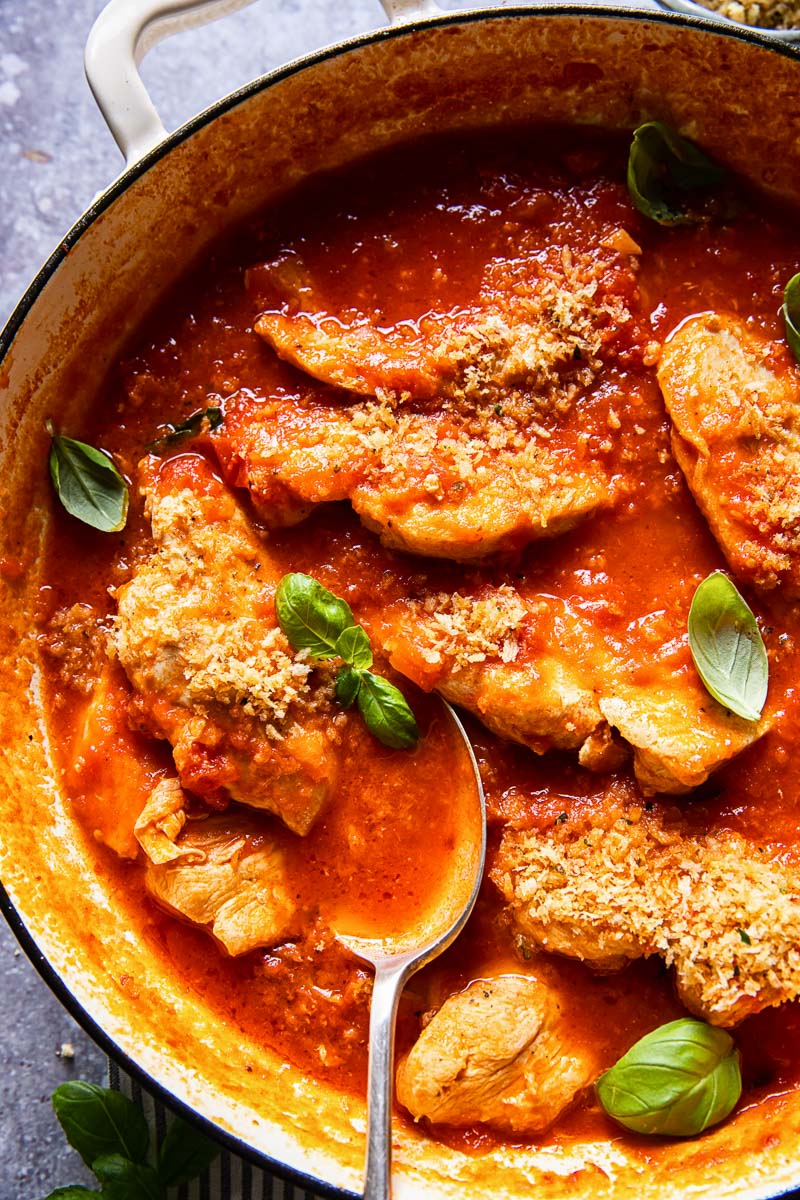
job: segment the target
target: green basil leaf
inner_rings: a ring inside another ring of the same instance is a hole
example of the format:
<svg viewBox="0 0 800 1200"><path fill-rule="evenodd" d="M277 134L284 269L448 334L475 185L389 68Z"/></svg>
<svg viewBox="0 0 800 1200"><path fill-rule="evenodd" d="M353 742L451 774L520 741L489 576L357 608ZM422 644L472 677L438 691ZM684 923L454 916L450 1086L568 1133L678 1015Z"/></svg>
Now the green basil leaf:
<svg viewBox="0 0 800 1200"><path fill-rule="evenodd" d="M709 218L720 205L711 192L727 179L727 172L709 158L695 145L662 122L653 121L644 124L635 130L629 154L627 177L628 188L634 204L641 213L662 225L681 225L698 223Z"/></svg>
<svg viewBox="0 0 800 1200"><path fill-rule="evenodd" d="M221 408L214 406L195 413L184 422L177 424L169 423L167 433L147 445L149 450L160 450L175 444L190 435L194 436L202 432L213 432L222 424L223 416Z"/></svg>
<svg viewBox="0 0 800 1200"><path fill-rule="evenodd" d="M294 649L307 649L316 658L341 657L345 664L337 674L335 688L337 699L346 709L356 701L369 729L383 743L394 748L405 749L417 744L419 733L415 719L402 693L390 682L366 670L374 662L370 642L364 628L356 626L350 606L309 576L296 573L284 576L279 583L275 598L276 615L281 628Z"/></svg>
<svg viewBox="0 0 800 1200"><path fill-rule="evenodd" d="M753 614L733 583L722 571L715 571L700 584L692 601L688 622L689 642L695 665L706 688L715 699L742 718L755 721L761 716L768 689L768 663L766 650Z"/></svg>
<svg viewBox="0 0 800 1200"><path fill-rule="evenodd" d="M367 671L362 673L357 696L358 706L371 733L387 746L397 749L407 749L413 747L419 739L419 731L413 714L405 698L398 688L382 677Z"/></svg>
<svg viewBox="0 0 800 1200"><path fill-rule="evenodd" d="M292 646L297 650L306 649L316 658L331 658L337 655L336 643L344 630L355 624L352 612L348 604L337 597L308 575L296 573L284 576L279 583L275 598L276 613L280 627Z"/></svg>
<svg viewBox="0 0 800 1200"><path fill-rule="evenodd" d="M362 673L348 666L344 666L338 672L335 682L335 693L337 701L345 709L350 708L356 699L361 685Z"/></svg>
<svg viewBox="0 0 800 1200"><path fill-rule="evenodd" d="M160 1148L159 1157L159 1174L166 1187L175 1187L189 1182L206 1171L220 1153L221 1147L180 1118L175 1118L169 1126Z"/></svg>
<svg viewBox="0 0 800 1200"><path fill-rule="evenodd" d="M68 513L94 528L104 532L117 532L125 527L129 498L127 485L108 456L94 447L73 439L53 434L49 459L50 474L61 503Z"/></svg>
<svg viewBox="0 0 800 1200"><path fill-rule="evenodd" d="M786 330L787 342L796 360L800 365L800 272L791 278L785 289L782 310Z"/></svg>
<svg viewBox="0 0 800 1200"><path fill-rule="evenodd" d="M84 1187L79 1185L73 1185L59 1188L52 1192L44 1200L86 1200L87 1197L96 1197L101 1196L101 1193Z"/></svg>
<svg viewBox="0 0 800 1200"><path fill-rule="evenodd" d="M730 1035L701 1021L683 1018L664 1025L642 1038L608 1071L597 1081L597 1092L601 1105L610 1116L625 1127L638 1133L674 1136L692 1136L721 1121L732 1111L740 1096L742 1087L738 1052Z"/></svg>
<svg viewBox="0 0 800 1200"><path fill-rule="evenodd" d="M89 1167L101 1156L118 1153L135 1162L143 1162L146 1156L149 1142L149 1131L141 1110L131 1101L119 1093L82 1081L71 1081L58 1087L53 1094L52 1101L56 1115L69 1142Z"/></svg>
<svg viewBox="0 0 800 1200"><path fill-rule="evenodd" d="M355 625L343 630L336 642L336 652L343 660L346 665L351 666L360 671L365 670L373 665L373 656L369 638L362 626Z"/></svg>
<svg viewBox="0 0 800 1200"><path fill-rule="evenodd" d="M155 1168L146 1163L132 1162L123 1155L112 1153L100 1157L92 1165L92 1169L102 1185L102 1195L105 1200L166 1200L166 1188Z"/></svg>

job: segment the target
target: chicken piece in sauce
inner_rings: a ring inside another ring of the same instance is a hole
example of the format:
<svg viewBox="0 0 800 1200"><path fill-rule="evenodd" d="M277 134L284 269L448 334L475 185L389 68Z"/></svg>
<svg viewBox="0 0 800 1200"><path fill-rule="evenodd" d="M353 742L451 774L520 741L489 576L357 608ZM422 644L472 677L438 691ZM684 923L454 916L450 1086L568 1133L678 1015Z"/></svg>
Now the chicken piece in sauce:
<svg viewBox="0 0 800 1200"><path fill-rule="evenodd" d="M397 1100L418 1120L423 1117L434 1123L462 1126L484 1123L513 1134L540 1132L552 1124L599 1074L600 1066L586 1046L572 1047L570 1024L554 988L532 977L511 974L473 981L465 990L449 997L430 1020L407 1056L399 1064L396 1077Z"/></svg>
<svg viewBox="0 0 800 1200"><path fill-rule="evenodd" d="M259 403L255 414L249 395L230 402L219 454L232 482L249 487L260 516L268 523L293 523L322 501L349 499L362 520L390 547L425 555L467 561L563 532L594 511L612 505L624 484L612 458L620 426L613 407L623 388L617 362L623 341L628 362L644 353L644 338L629 309L635 289L635 257L608 247L591 255L574 253L568 247L527 245L523 236L517 257L488 263L476 302L457 312L431 315L381 331L366 318L340 319L329 312L296 259L285 257L251 272L251 290L272 299L254 325L277 354L321 382L347 391ZM588 424L600 430L594 439L578 435Z"/></svg>
<svg viewBox="0 0 800 1200"><path fill-rule="evenodd" d="M657 377L673 424L672 449L693 494L736 576L760 588L773 588L782 582L794 596L800 594L800 368L790 362L786 351L752 332L738 316L709 313L685 321L672 335L663 350Z"/></svg>
<svg viewBox="0 0 800 1200"><path fill-rule="evenodd" d="M146 729L170 742L181 784L211 804L222 807L231 799L277 813L293 832L307 834L334 786L339 755L338 723L348 719L334 703L332 689L301 653L296 655L275 621L272 599L278 581L267 548L203 457L194 455L144 467L143 486L156 549L135 568L131 581L119 589L113 647L135 690L134 712Z"/></svg>
<svg viewBox="0 0 800 1200"><path fill-rule="evenodd" d="M564 245L541 246L539 239L523 233L518 236L514 256L487 262L476 301L452 312L425 315L417 321L404 321L386 330L364 316L340 317L334 314L297 255L285 255L250 272L251 291L273 303L258 316L254 328L282 358L322 382L371 398L383 392L395 392L398 402L450 401L471 410L500 402L545 407L549 398L567 406L599 371L604 355L613 356L620 325L634 321L628 308L640 248L630 239L621 270L618 246L606 239L601 257L577 254ZM563 382L565 387L554 393L550 385Z"/></svg>
<svg viewBox="0 0 800 1200"><path fill-rule="evenodd" d="M593 816L538 829L506 829L491 874L510 909L513 926L524 939L542 949L575 958L603 971L614 970L637 958L659 954L674 970L679 997L690 1011L716 1025L732 1026L755 1012L800 997L800 875L797 868L767 854L749 840L731 831L703 832L643 811L629 784L612 779Z"/></svg>
<svg viewBox="0 0 800 1200"><path fill-rule="evenodd" d="M266 401L254 414L249 397L243 397L241 420L235 398L228 406L225 438L217 442L224 472L234 485L249 487L255 509L267 526L294 524L304 519L317 504L348 499L366 527L379 534L385 546L411 553L466 562L563 532L592 512L613 504L620 483L585 451L559 444L534 432L521 433L516 424L491 410L477 422L446 411L425 412L395 408L384 399L345 406L312 400L301 408L281 400Z"/></svg>
<svg viewBox="0 0 800 1200"><path fill-rule="evenodd" d="M687 645L674 646L672 657L659 663L657 677L642 680L641 664L614 652L600 617L546 594L524 596L508 585L467 594L437 594L420 601L400 601L382 615L380 636L394 666L424 688L436 687L446 698L474 712L492 732L543 753L551 749L577 750L583 766L605 772L621 764L630 746L636 777L645 792L685 793L705 782L709 775L765 733L770 717L752 723L730 713L709 696L691 665Z"/></svg>
<svg viewBox="0 0 800 1200"><path fill-rule="evenodd" d="M301 931L304 917L295 904L282 850L271 843L263 827L241 812L192 819L186 812L186 797L177 780L167 778L157 785L136 825L136 835L146 855L145 884L148 893L163 907L208 930L233 957L260 947L271 947Z"/></svg>

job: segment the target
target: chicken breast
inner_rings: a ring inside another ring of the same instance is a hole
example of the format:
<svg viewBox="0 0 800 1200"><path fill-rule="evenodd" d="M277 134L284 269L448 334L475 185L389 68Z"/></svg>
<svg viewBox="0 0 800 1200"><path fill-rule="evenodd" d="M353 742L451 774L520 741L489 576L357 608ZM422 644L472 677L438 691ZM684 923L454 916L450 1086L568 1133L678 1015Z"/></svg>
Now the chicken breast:
<svg viewBox="0 0 800 1200"><path fill-rule="evenodd" d="M153 554L134 569L131 581L119 589L113 647L136 692L135 716L147 729L170 742L181 783L211 804L223 807L230 798L277 813L295 833L307 833L335 783L339 752L339 724L348 719L337 706L323 671L314 670L303 654L295 654L275 621L272 599L278 580L265 546L204 458L184 455L146 471L144 488L155 548Z"/></svg>
<svg viewBox="0 0 800 1200"><path fill-rule="evenodd" d="M613 970L636 958L659 954L674 970L679 995L690 1011L716 1025L732 1026L750 1014L800 996L800 875L797 868L771 858L744 838L732 832L694 833L655 814L646 814L626 783L612 782L600 805L589 816L574 818L546 829L506 830L491 875L508 904L513 925L523 938L542 949L576 958L600 970Z"/></svg>
<svg viewBox="0 0 800 1200"><path fill-rule="evenodd" d="M156 866L186 857L187 851L176 843L185 826L187 818L187 796L178 779L169 777L160 781L152 791L134 826L136 840L150 862Z"/></svg>
<svg viewBox="0 0 800 1200"><path fill-rule="evenodd" d="M250 286L263 308L254 326L277 354L321 382L346 391L257 398L245 391L227 405L225 428L217 440L224 468L234 483L249 487L262 519L271 524L298 521L320 501L349 499L366 525L377 532L387 546L425 555L467 561L560 533L595 510L612 504L624 486L614 455L625 435L618 415L624 388L618 363L618 343L625 342L627 366L643 352L644 339L629 311L635 285L634 259L612 250L579 254L562 247L520 246L518 258L489 262L474 306L380 329L365 317L341 318L330 312L298 259L286 255L252 272Z"/></svg>
<svg viewBox="0 0 800 1200"><path fill-rule="evenodd" d="M701 785L712 772L762 735L771 723L768 715L759 722L749 722L728 712L708 695L692 665L686 633L677 639L666 614L660 652L654 653L654 621L648 623L647 671L635 649L624 650L609 634L605 614L544 593L524 595L508 585L454 593L431 593L421 600L397 602L381 617L379 635L393 665L425 689L435 688L448 699L472 711L495 733L543 753L551 749L577 750L583 766L604 772L620 764L629 746L637 778L644 791L681 794Z"/></svg>
<svg viewBox="0 0 800 1200"><path fill-rule="evenodd" d="M176 780L160 783L137 826L137 836L147 856L145 884L149 894L160 904L194 924L207 928L231 955L238 956L260 947L271 947L301 932L304 916L296 908L283 852L271 842L261 826L241 813L187 821L182 790Z"/></svg>
<svg viewBox="0 0 800 1200"><path fill-rule="evenodd" d="M423 1117L435 1123L463 1126L485 1123L509 1133L534 1133L546 1129L600 1073L590 1049L574 1046L569 1023L554 989L532 977L504 974L496 978L475 980L463 991L449 997L431 1019L408 1055L399 1064L396 1077L397 1100L418 1120Z"/></svg>
<svg viewBox="0 0 800 1200"><path fill-rule="evenodd" d="M369 397L395 391L400 402L453 400L471 409L499 401L536 406L542 407L548 386L568 375L573 398L601 368L604 352L612 358L622 324L634 325L629 304L634 293L639 247L630 239L626 254L604 238L591 255L563 245L545 244L529 230L518 235L514 256L494 259L486 264L474 303L453 312L427 313L417 320L379 327L365 315L334 314L299 256L288 252L250 272L248 283L253 296L265 306L253 325L279 356L323 382Z"/></svg>
<svg viewBox="0 0 800 1200"><path fill-rule="evenodd" d="M772 588L783 582L793 595L800 594L800 368L790 362L787 353L749 330L741 318L708 312L681 324L665 345L657 375L673 425L673 450L690 488L737 577L760 588Z"/></svg>
<svg viewBox="0 0 800 1200"><path fill-rule="evenodd" d="M269 526L297 523L319 503L349 499L360 518L388 547L422 555L468 561L563 532L595 510L612 505L624 481L614 473L611 441L597 454L591 444L576 444L574 436L534 424L523 430L514 419L492 409L475 418L445 411L424 412L397 408L388 398L347 405L310 400L300 408L283 398L256 406L246 393L228 404L224 437L216 440L223 469L232 484L248 486L259 517ZM602 405L611 408L615 393L604 394Z"/></svg>

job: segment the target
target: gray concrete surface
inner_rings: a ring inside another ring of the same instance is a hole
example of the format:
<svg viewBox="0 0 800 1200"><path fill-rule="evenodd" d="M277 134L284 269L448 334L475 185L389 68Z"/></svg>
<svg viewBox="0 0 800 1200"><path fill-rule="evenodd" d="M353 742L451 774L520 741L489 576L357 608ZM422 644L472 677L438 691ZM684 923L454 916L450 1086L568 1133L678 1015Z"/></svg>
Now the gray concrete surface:
<svg viewBox="0 0 800 1200"><path fill-rule="evenodd" d="M69 1149L55 1120L50 1103L50 1094L59 1084L75 1077L102 1083L105 1070L105 1057L74 1023L22 953L6 924L0 919L0 977L3 983L0 998L0 1026L3 1030L0 1057L3 1085L0 1112L0 1197L4 1200L38 1199L45 1196L58 1184L91 1182L78 1157ZM71 1047L75 1057L61 1057L61 1046Z"/></svg>
<svg viewBox="0 0 800 1200"><path fill-rule="evenodd" d="M86 86L82 65L83 44L102 0L0 0L0 321L2 325L41 263L98 191L113 178L122 164ZM19 950L10 931L0 919L0 1079L0 1200L38 1200L55 1187L88 1180L78 1160L66 1147L50 1109L49 1096L54 1087L69 1077L102 1081L105 1057L74 1024ZM168 127L172 128L236 86L307 51L382 23L378 0L261 0L250 8L216 24L161 44L146 61L143 73ZM57 1056L62 1043L72 1043L74 1059ZM459 0L443 0L443 8L457 8Z"/></svg>

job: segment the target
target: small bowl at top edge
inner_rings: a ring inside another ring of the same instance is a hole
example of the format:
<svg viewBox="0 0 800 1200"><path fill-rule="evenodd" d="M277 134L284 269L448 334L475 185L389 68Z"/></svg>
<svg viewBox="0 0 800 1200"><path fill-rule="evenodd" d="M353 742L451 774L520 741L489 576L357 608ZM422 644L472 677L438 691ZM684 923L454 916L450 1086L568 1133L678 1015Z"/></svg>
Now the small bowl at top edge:
<svg viewBox="0 0 800 1200"><path fill-rule="evenodd" d="M675 12L686 15L703 17L735 29L753 32L780 41L791 43L800 43L800 29L788 29L774 28L758 25L749 25L742 22L735 21L719 12L693 0L657 0L661 6Z"/></svg>

